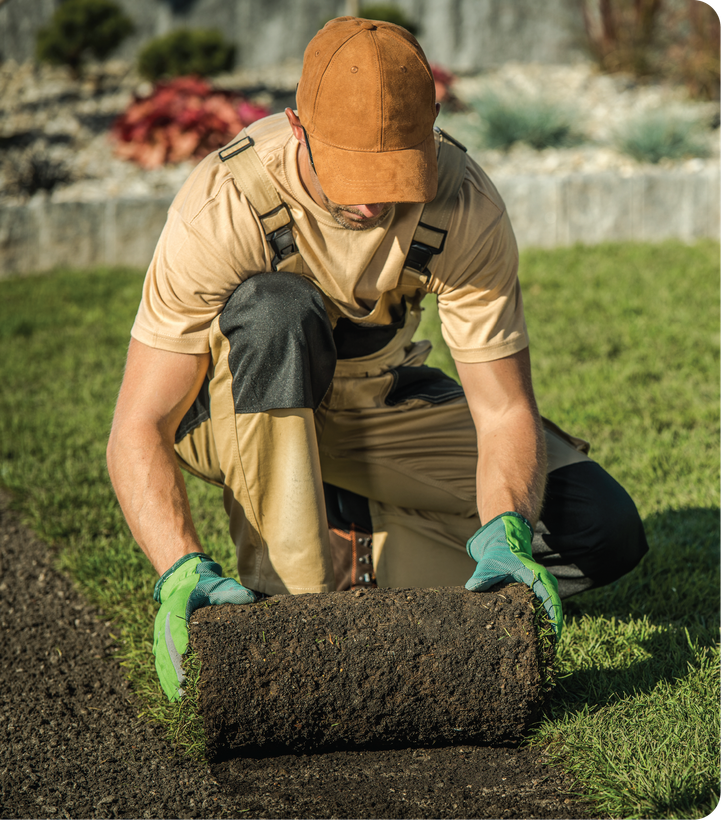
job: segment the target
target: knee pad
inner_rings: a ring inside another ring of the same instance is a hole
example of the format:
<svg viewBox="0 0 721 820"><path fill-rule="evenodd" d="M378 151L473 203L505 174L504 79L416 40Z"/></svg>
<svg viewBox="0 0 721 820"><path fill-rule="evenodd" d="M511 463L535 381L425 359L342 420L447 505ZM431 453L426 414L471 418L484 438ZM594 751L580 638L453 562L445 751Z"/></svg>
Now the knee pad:
<svg viewBox="0 0 721 820"><path fill-rule="evenodd" d="M317 410L332 380L336 363L336 351L333 340L333 331L320 291L306 279L296 274L284 272L272 272L252 276L238 287L230 297L219 318L219 328L230 344L228 360L233 377L233 391L236 413L253 413L276 409L305 408Z"/></svg>

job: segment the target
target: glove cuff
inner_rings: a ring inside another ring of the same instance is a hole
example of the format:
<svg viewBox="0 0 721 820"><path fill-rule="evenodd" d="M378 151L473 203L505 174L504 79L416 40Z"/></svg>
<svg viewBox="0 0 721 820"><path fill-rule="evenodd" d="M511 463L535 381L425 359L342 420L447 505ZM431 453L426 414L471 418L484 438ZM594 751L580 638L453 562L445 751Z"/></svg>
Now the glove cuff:
<svg viewBox="0 0 721 820"><path fill-rule="evenodd" d="M507 511L496 516L485 524L467 541L466 550L470 557L474 558L471 548L472 542L486 530L501 519L508 517L515 518L527 526L532 539L534 531L533 527L529 521L524 516L517 512L513 511Z"/></svg>
<svg viewBox="0 0 721 820"><path fill-rule="evenodd" d="M507 517L511 517L516 518L523 522L528 528L531 534L533 534L533 527L529 521L521 514L517 512L513 511L508 511L498 515L485 524L479 531L480 532L491 524L499 519Z"/></svg>
<svg viewBox="0 0 721 820"><path fill-rule="evenodd" d="M156 602L161 603L161 590L165 581L169 578L184 564L192 559L198 558L202 562L213 562L212 558L206 554L201 552L193 552L183 556L170 567L158 580L154 588L153 598Z"/></svg>

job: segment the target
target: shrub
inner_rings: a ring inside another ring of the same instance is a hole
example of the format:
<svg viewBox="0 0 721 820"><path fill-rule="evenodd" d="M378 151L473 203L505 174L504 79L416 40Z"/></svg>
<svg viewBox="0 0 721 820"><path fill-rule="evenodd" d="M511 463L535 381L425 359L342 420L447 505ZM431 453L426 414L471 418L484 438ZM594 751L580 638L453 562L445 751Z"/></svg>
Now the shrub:
<svg viewBox="0 0 721 820"><path fill-rule="evenodd" d="M483 140L487 147L507 150L516 142L525 142L537 150L552 147L564 147L578 142L579 138L574 128L572 115L564 108L548 101L517 95L506 99L496 94L488 94L476 102L475 106L482 118Z"/></svg>
<svg viewBox="0 0 721 820"><path fill-rule="evenodd" d="M181 77L157 85L150 95L135 100L113 125L111 133L116 142L116 154L147 168L154 168L166 163L175 163L191 159L198 160L230 141L242 128L270 113L267 109L253 104L241 95L213 88L210 83L195 77Z"/></svg>
<svg viewBox="0 0 721 820"><path fill-rule="evenodd" d="M142 76L152 81L167 78L192 75L203 77L212 76L232 69L234 61L234 47L226 42L220 32L212 29L178 29L168 34L150 41L141 51L138 58L138 70Z"/></svg>
<svg viewBox="0 0 721 820"><path fill-rule="evenodd" d="M719 99L720 54L719 49L720 23L716 11L706 3L698 0L581 0L590 51L604 72L628 72L638 77L650 77L684 82L692 96L702 99Z"/></svg>
<svg viewBox="0 0 721 820"><path fill-rule="evenodd" d="M40 190L50 192L56 187L72 180L72 173L64 162L55 160L48 155L47 146L40 145L15 154L9 152L3 167L5 177L4 188L4 193L15 196L31 196Z"/></svg>
<svg viewBox="0 0 721 820"><path fill-rule="evenodd" d="M36 41L36 55L39 61L68 66L75 77L80 75L84 61L90 53L99 60L105 59L134 29L133 23L112 0L65 0L56 10L49 24L39 30Z"/></svg>
<svg viewBox="0 0 721 820"><path fill-rule="evenodd" d="M662 8L663 0L584 0L583 11L590 49L602 70L609 72L626 71L641 77L653 73L651 54Z"/></svg>
<svg viewBox="0 0 721 820"><path fill-rule="evenodd" d="M682 120L661 111L655 111L643 114L630 121L626 125L616 136L616 144L619 150L643 162L657 163L664 158L674 160L689 157L702 157L708 155L708 149L699 139L699 124L690 120Z"/></svg>
<svg viewBox="0 0 721 820"><path fill-rule="evenodd" d="M683 18L674 24L671 30L686 29L687 33L671 44L668 50L666 63L671 77L684 83L692 97L705 100L719 100L721 84L721 71L719 47L719 41L721 37L721 23L715 10L704 2L689 0L686 12L687 27L682 26Z"/></svg>
<svg viewBox="0 0 721 820"><path fill-rule="evenodd" d="M373 3L361 6L360 18L376 20L387 22L401 26L410 32L413 36L417 36L418 32L418 27L408 18L404 12L392 4L386 3Z"/></svg>

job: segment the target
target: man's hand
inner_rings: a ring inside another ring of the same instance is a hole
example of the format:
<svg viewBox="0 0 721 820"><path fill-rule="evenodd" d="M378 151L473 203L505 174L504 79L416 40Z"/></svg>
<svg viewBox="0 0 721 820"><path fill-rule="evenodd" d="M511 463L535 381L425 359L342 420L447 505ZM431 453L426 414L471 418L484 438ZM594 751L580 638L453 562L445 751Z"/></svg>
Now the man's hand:
<svg viewBox="0 0 721 820"><path fill-rule="evenodd" d="M530 587L543 604L559 639L562 631L562 611L556 579L547 569L533 560L531 551L532 527L524 517L515 512L506 512L496 517L479 529L467 543L467 552L478 564L476 570L465 586L472 591L483 591L500 582L512 579Z"/></svg>
<svg viewBox="0 0 721 820"><path fill-rule="evenodd" d="M222 577L222 567L206 555L198 552L185 555L163 574L156 584L153 598L162 604L155 620L153 651L155 655L156 670L163 689L170 701L178 700L182 695L181 687L185 679L182 667L182 657L188 646L188 621L193 611L201 607L226 603L243 604L253 603L264 597L231 579Z"/></svg>

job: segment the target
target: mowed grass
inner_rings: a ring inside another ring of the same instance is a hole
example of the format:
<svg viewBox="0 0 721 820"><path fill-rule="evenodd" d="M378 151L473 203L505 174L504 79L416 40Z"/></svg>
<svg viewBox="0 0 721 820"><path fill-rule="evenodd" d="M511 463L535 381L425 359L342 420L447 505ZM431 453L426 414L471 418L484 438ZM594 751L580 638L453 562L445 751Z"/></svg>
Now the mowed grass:
<svg viewBox="0 0 721 820"><path fill-rule="evenodd" d="M542 412L569 431L592 441L592 453L632 494L645 522L651 550L638 569L617 583L566 601L566 626L558 654L559 678L548 716L535 728L530 742L546 747L549 757L575 775L577 793L593 800L599 817L704 817L717 805L719 772L719 554L719 244L703 241L696 245L610 245L522 253L520 272L531 339L535 389ZM88 274L69 271L0 282L0 483L12 491L27 523L56 548L60 567L72 574L83 593L115 623L129 677L150 715L165 721L182 744L198 744L190 703L167 705L153 674L152 643L154 573L128 533L107 477L104 453L131 325L140 295L143 275L133 270L99 270ZM233 575L235 567L219 490L188 477L192 508L205 548ZM431 363L456 372L442 343L435 305L428 300L420 335L437 342Z"/></svg>

